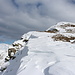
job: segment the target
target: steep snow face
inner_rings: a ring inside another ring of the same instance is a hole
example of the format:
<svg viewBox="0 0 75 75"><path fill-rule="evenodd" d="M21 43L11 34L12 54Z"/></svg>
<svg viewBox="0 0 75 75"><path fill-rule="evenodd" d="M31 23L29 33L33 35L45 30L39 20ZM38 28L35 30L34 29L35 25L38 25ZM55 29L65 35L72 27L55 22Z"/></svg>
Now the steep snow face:
<svg viewBox="0 0 75 75"><path fill-rule="evenodd" d="M39 32L35 31L29 32L28 33L23 35L21 38L21 40L15 41L12 46L13 48L13 45L16 50L16 45L18 47L17 51L15 55L16 57L16 58L12 60L12 59L7 62L3 62L2 60L3 65L2 63L0 66L4 67L6 66L7 68L2 72L0 72L0 75L75 75L75 42L74 44L75 40L75 33L73 32L66 32L65 30L70 27L72 29L74 29L74 24L63 23L59 23L55 26L53 26L49 28L49 29L44 32ZM53 31L51 30L58 31L56 32L46 32L49 30ZM21 46L23 47L19 47L18 46L20 45L23 45ZM53 30L56 28L58 30ZM62 30L61 32L61 29L64 29L64 31ZM56 39L58 40L54 40L54 38ZM18 45L17 45L15 44L20 44ZM6 49L6 48L7 47L3 48ZM11 47L10 45L9 48ZM63 35L65 36L62 36Z"/></svg>

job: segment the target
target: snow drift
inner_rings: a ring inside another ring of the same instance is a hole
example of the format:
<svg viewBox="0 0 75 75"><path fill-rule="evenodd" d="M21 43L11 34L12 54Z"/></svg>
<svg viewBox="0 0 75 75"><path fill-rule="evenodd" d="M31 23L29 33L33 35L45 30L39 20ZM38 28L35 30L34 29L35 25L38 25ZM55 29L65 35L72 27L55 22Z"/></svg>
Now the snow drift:
<svg viewBox="0 0 75 75"><path fill-rule="evenodd" d="M0 52L1 56L3 56L0 60L0 65L1 69L4 68L5 68L4 70L0 72L0 75L75 75L75 37L74 39L75 35L75 24L73 23L65 22L61 22L49 28L45 31L40 32L38 31L34 31L28 32L28 33L23 35L20 40L15 41L11 46L9 45L5 46L7 45L0 45ZM16 58L12 60L11 58L9 61L5 62L5 57L8 56L8 49L13 47L18 51L15 54L15 56ZM1 54L2 50L4 55ZM69 41L66 41L66 39L69 39ZM54 39L57 38L59 39Z"/></svg>

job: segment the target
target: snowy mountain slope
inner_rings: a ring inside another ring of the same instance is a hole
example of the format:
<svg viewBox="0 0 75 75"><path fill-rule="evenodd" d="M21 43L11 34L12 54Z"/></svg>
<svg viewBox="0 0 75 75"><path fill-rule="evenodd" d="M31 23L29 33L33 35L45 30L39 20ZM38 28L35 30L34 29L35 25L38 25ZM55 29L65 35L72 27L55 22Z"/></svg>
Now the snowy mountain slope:
<svg viewBox="0 0 75 75"><path fill-rule="evenodd" d="M53 29L57 29L60 33L64 33L62 32L66 33L64 32L71 33L75 33L75 23L65 22L60 22L55 25L47 29L46 31Z"/></svg>
<svg viewBox="0 0 75 75"><path fill-rule="evenodd" d="M33 31L29 32L28 33L23 35L20 40L14 42L13 45L9 46L7 49L8 49L12 46L16 47L14 48L17 49L16 55L15 53L16 58L12 60L11 58L9 61L5 62L1 65L0 66L2 67L6 67L4 66L8 67L2 72L0 72L0 75L75 75L75 42L74 44L75 40L75 32L74 34L75 25L74 23L62 22L60 23L58 23L58 24L51 27L44 32ZM68 29L74 30L70 32L71 31L65 31ZM15 44L19 44L18 46L13 46L15 45ZM3 48L5 49L7 48L5 48ZM59 35L60 34L62 35ZM56 35L58 36L55 36ZM26 41L27 40L29 41Z"/></svg>
<svg viewBox="0 0 75 75"><path fill-rule="evenodd" d="M0 44L0 65L2 65L4 60L7 55L7 53L8 47L11 45L6 44L2 43L4 44Z"/></svg>

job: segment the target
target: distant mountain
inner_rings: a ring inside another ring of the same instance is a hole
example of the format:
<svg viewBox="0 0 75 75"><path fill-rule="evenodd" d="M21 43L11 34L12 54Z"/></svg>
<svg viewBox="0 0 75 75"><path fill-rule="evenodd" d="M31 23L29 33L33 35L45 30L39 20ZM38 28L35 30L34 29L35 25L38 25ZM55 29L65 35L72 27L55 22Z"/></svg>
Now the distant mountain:
<svg viewBox="0 0 75 75"><path fill-rule="evenodd" d="M0 75L75 75L75 25L74 23L66 22L61 22L49 28L45 31L31 31L23 35L20 40L15 41L12 45L1 44L0 47ZM2 56L2 52L3 50L3 54Z"/></svg>
<svg viewBox="0 0 75 75"><path fill-rule="evenodd" d="M0 46L0 50L4 50L7 51L9 46L8 44L1 43Z"/></svg>

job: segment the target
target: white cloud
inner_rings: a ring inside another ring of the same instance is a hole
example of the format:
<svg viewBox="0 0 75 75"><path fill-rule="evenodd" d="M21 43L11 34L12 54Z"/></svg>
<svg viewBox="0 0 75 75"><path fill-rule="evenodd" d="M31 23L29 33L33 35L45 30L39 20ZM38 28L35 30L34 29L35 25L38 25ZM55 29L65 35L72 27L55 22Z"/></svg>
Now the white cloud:
<svg viewBox="0 0 75 75"><path fill-rule="evenodd" d="M58 22L61 21L66 21L75 22L75 7L74 9L75 5L74 0L0 0L0 30L1 28L0 32L1 36L3 34L7 36L8 35L10 37L17 38L21 36L22 34L31 30L45 30L52 25L53 25Z"/></svg>

